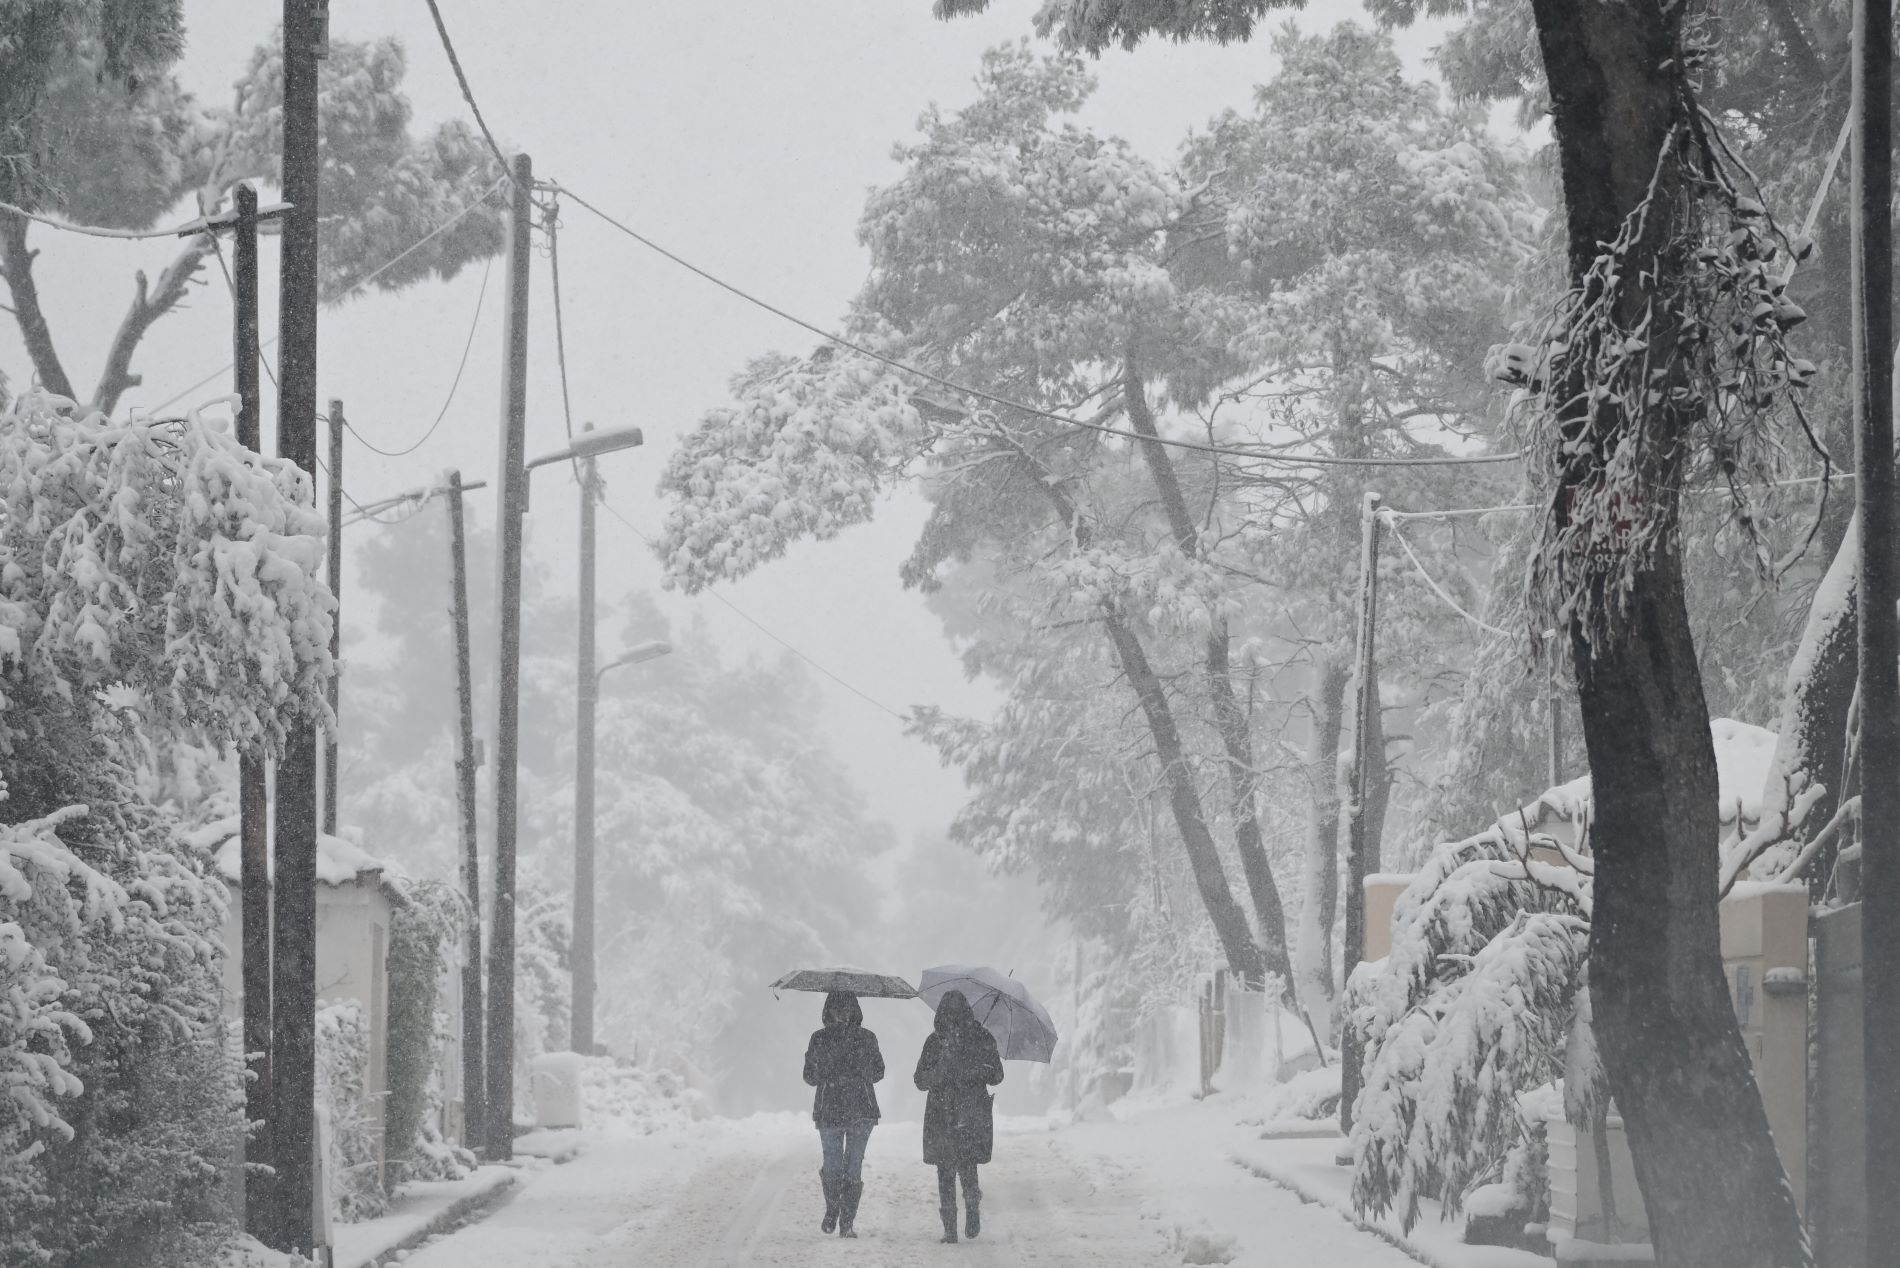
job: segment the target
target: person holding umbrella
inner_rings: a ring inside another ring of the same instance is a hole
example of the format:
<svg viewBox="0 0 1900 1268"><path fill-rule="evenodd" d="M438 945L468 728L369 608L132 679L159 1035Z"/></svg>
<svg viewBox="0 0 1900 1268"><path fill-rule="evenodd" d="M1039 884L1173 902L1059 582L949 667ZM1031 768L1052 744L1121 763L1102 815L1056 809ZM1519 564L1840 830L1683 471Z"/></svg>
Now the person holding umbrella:
<svg viewBox="0 0 1900 1268"><path fill-rule="evenodd" d="M950 988L937 1001L933 1033L926 1038L914 1076L915 1086L927 1093L923 1137L923 1162L937 1167L944 1243L958 1242L957 1186L960 1179L967 1211L965 1235L973 1239L980 1233L980 1190L977 1167L991 1161L993 1146L992 1095L988 1089L1002 1082L1004 1074L997 1040L978 1020L964 992Z"/></svg>
<svg viewBox="0 0 1900 1268"><path fill-rule="evenodd" d="M815 1088L813 1118L820 1135L823 1161L819 1172L826 1206L820 1229L827 1234L836 1230L842 1238L855 1238L855 1219L863 1191L861 1169L870 1134L881 1117L873 1085L882 1080L886 1071L875 1034L863 1026L862 1010L855 994L836 989L826 994L821 1016L823 1025L810 1038L804 1060L804 1081Z"/></svg>

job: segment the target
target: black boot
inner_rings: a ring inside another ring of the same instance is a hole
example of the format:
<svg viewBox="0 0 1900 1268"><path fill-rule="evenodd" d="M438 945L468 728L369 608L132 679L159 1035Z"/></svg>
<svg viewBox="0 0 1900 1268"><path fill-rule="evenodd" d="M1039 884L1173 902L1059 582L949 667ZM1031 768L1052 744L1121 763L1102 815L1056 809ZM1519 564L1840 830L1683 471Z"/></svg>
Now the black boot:
<svg viewBox="0 0 1900 1268"><path fill-rule="evenodd" d="M944 1230L943 1243L954 1244L958 1242L958 1232L956 1192L956 1177L954 1169L939 1166L940 1212Z"/></svg>
<svg viewBox="0 0 1900 1268"><path fill-rule="evenodd" d="M978 1238L981 1227L980 1213L981 1193L977 1180L976 1169L972 1167L963 1174L963 1188L967 1214L966 1215L965 1234L970 1239Z"/></svg>
<svg viewBox="0 0 1900 1268"><path fill-rule="evenodd" d="M830 1234L837 1228L840 1215L840 1202L839 1185L831 1174L821 1168L819 1173L825 1201L825 1209L821 1227L823 1233Z"/></svg>
<svg viewBox="0 0 1900 1268"><path fill-rule="evenodd" d="M862 1182L842 1181L840 1185L840 1220L838 1231L840 1238L856 1238L854 1224L864 1187Z"/></svg>

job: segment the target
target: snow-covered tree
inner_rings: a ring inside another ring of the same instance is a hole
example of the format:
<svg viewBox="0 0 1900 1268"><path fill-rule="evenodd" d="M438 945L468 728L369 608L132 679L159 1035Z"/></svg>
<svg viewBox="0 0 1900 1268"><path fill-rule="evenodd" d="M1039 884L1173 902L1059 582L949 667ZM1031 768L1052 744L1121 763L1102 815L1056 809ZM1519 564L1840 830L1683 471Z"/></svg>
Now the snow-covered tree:
<svg viewBox="0 0 1900 1268"><path fill-rule="evenodd" d="M0 1251L8 1261L72 1267L110 1262L201 1264L224 1198L218 1171L242 1130L241 1067L220 1026L220 936L225 898L207 860L179 842L177 809L153 795L169 779L182 787L189 754L232 744L271 751L292 726L323 723L331 601L318 576L322 527L307 480L293 466L242 451L223 424L202 418L117 424L36 392L15 400L0 418L0 816L0 1000L0 1204ZM187 756L168 776L154 767L158 754Z"/></svg>
<svg viewBox="0 0 1900 1268"><path fill-rule="evenodd" d="M1162 440L1190 437L1353 459L1441 454L1482 408L1476 375L1532 224L1514 156L1491 143L1476 117L1444 106L1428 86L1404 83L1388 43L1349 27L1322 38L1283 37L1281 75L1260 91L1256 111L1219 117L1170 173L1066 120L1090 88L1075 63L1002 48L987 57L975 104L924 116L921 140L899 150L906 174L870 198L860 227L874 266L850 324L860 342L983 390L1121 428L1131 442L1107 441L1020 409L962 402L848 351L758 362L735 383L738 406L711 414L670 464L669 567L688 585L758 567L802 534L821 538L869 516L882 489L920 473L935 509L903 576L926 590L971 565L1032 579L1011 609L1020 631L1073 621L1111 660L1073 683L1118 672L1132 692L1179 839L1232 968L1251 977L1256 937L1268 970L1290 977L1280 893L1263 828L1274 725L1260 703L1268 661L1318 662L1322 744L1298 790L1315 804L1311 958L1324 978L1337 830L1334 769L1350 642L1362 472L1168 449ZM1225 870L1238 865L1253 904L1253 928L1232 897ZM1011 682L1028 652L1001 653L985 670ZM1401 497L1449 485L1420 477L1388 486ZM1400 591L1393 632L1418 608ZM1056 659L1074 643L1039 636Z"/></svg>
<svg viewBox="0 0 1900 1268"><path fill-rule="evenodd" d="M183 47L175 2L133 6L60 0L0 16L0 131L9 159L0 166L0 201L105 227L147 230L166 217L216 209L239 180L276 183L281 162L282 39L274 37L256 50L235 85L231 105L205 106L180 90L172 68ZM332 300L474 201L477 210L373 278L376 288L396 291L432 275L444 277L501 249L504 200L486 197L501 174L481 137L459 120L415 136L402 86L406 59L397 41L337 42L320 66L321 194L327 219L320 261L322 293ZM132 368L138 346L152 326L179 307L217 248L209 236L191 237L155 279L141 274L89 394L83 395L63 358L36 277L31 221L0 211L0 276L9 286L15 320L39 386L107 413L142 379Z"/></svg>

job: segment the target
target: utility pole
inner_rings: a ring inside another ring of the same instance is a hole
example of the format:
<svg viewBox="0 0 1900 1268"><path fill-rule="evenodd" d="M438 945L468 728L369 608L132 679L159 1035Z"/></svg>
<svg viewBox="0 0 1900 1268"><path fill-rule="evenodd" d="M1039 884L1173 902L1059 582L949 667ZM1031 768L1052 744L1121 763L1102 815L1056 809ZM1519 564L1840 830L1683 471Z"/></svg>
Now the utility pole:
<svg viewBox="0 0 1900 1268"><path fill-rule="evenodd" d="M597 470L594 458L580 461L579 623L576 689L577 703L576 739L574 889L572 921L571 1029L570 1050L588 1055L594 1051L595 971L596 967L594 871L595 765L595 715L599 678L596 669L596 524Z"/></svg>
<svg viewBox="0 0 1900 1268"><path fill-rule="evenodd" d="M525 434L529 283L532 218L532 163L528 155L517 155L513 162L509 261L509 298L505 330L504 408L498 486L499 649L494 902L490 946L486 1063L489 1161L505 1161L512 1158L515 911L522 540L526 485Z"/></svg>
<svg viewBox="0 0 1900 1268"><path fill-rule="evenodd" d="M1855 118L1853 160L1854 366L1859 545L1859 668L1863 987L1863 1035L1865 1058L1866 1246L1887 1257L1900 1242L1900 1082L1875 1073L1889 1068L1900 1043L1900 629L1896 628L1896 598L1900 596L1893 413L1894 329L1892 286L1892 0L1857 0L1854 9L1852 101Z"/></svg>
<svg viewBox="0 0 1900 1268"><path fill-rule="evenodd" d="M1373 762L1383 762L1385 754L1373 752L1374 712L1378 706L1375 647L1380 494L1369 491L1364 494L1362 516L1361 598L1357 636L1354 756L1351 772L1348 820L1347 883L1344 931L1342 987L1365 953L1365 877L1376 868L1377 860L1367 857L1376 844L1368 832L1366 800ZM1349 1020L1339 1036L1342 1089L1339 1111L1342 1135L1350 1137L1353 1105L1361 1085L1360 1048Z"/></svg>
<svg viewBox="0 0 1900 1268"><path fill-rule="evenodd" d="M338 830L338 819L341 647L341 584L342 552L340 531L343 511L343 445L345 425L344 402L332 398L328 417L329 453L327 579L336 607L329 648L336 671L328 682L327 699L332 717L332 728L324 748L323 769L323 832L334 837Z"/></svg>
<svg viewBox="0 0 1900 1268"><path fill-rule="evenodd" d="M463 1085L465 1142L477 1146L485 1137L487 1118L485 1110L482 948L476 773L478 762L475 750L471 644L462 482L459 470L449 470L446 479L452 562L452 622L455 640L459 730L456 768L463 855L463 882L469 913L469 941L463 968Z"/></svg>
<svg viewBox="0 0 1900 1268"><path fill-rule="evenodd" d="M271 889L268 830L268 786L264 757L254 752L239 757L241 986L243 1003L242 1036L246 1064L245 1113L252 1132L246 1138L244 1153L247 1162L272 1160L270 1049L272 1045L271 988ZM262 453L259 345L258 206L255 188L241 183L235 193L237 216L234 239L234 389L238 395L237 440L252 453ZM247 1168L244 1180L245 1229L263 1241L271 1230L271 1175L260 1168Z"/></svg>
<svg viewBox="0 0 1900 1268"><path fill-rule="evenodd" d="M305 1254L314 1248L314 1166L316 857L317 853L316 776L317 738L314 727L301 723L289 733L276 771L273 993L272 1131L276 1192L276 1248ZM325 0L283 0L283 196L291 205L282 234L277 442L279 454L313 477L316 467L318 253L319 249L318 67L327 25Z"/></svg>

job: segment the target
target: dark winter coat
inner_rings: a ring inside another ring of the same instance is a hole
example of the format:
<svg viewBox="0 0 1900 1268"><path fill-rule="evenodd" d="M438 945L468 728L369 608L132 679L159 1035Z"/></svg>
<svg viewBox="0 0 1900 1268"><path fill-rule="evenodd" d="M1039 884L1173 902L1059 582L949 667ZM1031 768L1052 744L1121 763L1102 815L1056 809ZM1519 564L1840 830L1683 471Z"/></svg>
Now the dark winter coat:
<svg viewBox="0 0 1900 1268"><path fill-rule="evenodd" d="M881 1117L873 1085L882 1080L886 1071L875 1034L859 1024L832 1024L812 1033L804 1061L804 1082L816 1088L813 1117L818 1127L843 1127L855 1122L876 1121Z"/></svg>
<svg viewBox="0 0 1900 1268"><path fill-rule="evenodd" d="M997 1042L988 1031L973 1023L930 1035L926 1040L913 1078L917 1087L927 1092L923 1138L923 1157L925 1164L940 1165L984 1164L991 1160L993 1144L992 1094L987 1089L1002 1082L1004 1074Z"/></svg>

